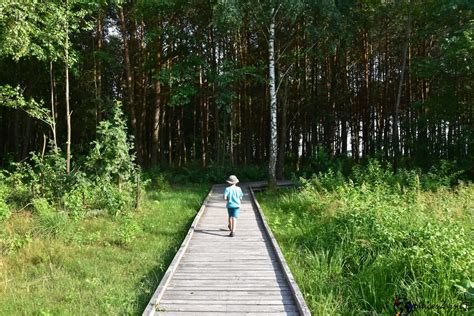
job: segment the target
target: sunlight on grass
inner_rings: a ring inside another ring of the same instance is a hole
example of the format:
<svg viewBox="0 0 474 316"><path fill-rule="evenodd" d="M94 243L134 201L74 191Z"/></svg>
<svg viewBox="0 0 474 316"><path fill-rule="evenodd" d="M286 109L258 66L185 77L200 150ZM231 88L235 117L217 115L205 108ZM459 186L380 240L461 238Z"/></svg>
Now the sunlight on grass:
<svg viewBox="0 0 474 316"><path fill-rule="evenodd" d="M464 286L474 279L474 184L464 184L452 189L441 187L435 191L421 190L417 185L391 186L384 179L374 183L342 181L333 175L323 175L306 182L300 190L287 190L276 194L260 193L257 197L290 267L312 312L316 315L394 313L394 299L398 297L407 299L416 304L444 304L447 309L435 312L451 315L461 311L457 308L463 304L472 305L472 297L463 293ZM416 315L431 315L433 310L419 308Z"/></svg>
<svg viewBox="0 0 474 316"><path fill-rule="evenodd" d="M148 302L186 233L209 188L197 185L192 187L181 187L167 190L163 192L150 192L139 211L123 217L108 217L91 218L80 221L67 220L66 227L55 234L45 232L44 228L36 216L26 212L15 214L0 226L0 315L30 314L140 314Z"/></svg>

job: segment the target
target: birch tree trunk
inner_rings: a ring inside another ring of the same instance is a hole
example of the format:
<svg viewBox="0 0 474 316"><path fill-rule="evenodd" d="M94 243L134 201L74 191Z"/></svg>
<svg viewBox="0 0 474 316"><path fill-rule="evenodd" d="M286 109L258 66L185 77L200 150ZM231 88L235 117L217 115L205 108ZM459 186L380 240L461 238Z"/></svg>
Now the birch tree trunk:
<svg viewBox="0 0 474 316"><path fill-rule="evenodd" d="M275 82L276 82L275 75L275 51L274 47L275 37L275 9L271 9L271 19L269 31L269 84L270 106L270 137L269 160L269 168L268 166L269 177L268 181L269 189L274 191L276 188L276 171L277 149L277 100Z"/></svg>
<svg viewBox="0 0 474 316"><path fill-rule="evenodd" d="M69 100L70 102L69 89L69 36L68 23L66 19L66 27L65 50L65 90L66 108L67 130L66 154L66 171L68 175L70 172L70 166L71 152L70 148L71 144L71 120L70 105ZM68 0L66 0L66 12L68 12Z"/></svg>
<svg viewBox="0 0 474 316"><path fill-rule="evenodd" d="M57 151L57 147L56 126L56 118L54 96L54 87L53 68L53 64L51 60L50 62L50 88L51 96L50 94L51 100L51 127L53 135L53 138L54 150Z"/></svg>

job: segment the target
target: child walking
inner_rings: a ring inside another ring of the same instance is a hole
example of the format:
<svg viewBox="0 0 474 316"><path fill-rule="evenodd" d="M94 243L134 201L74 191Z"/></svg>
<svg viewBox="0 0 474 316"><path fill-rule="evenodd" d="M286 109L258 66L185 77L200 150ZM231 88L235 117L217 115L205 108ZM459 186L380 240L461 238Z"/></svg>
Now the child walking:
<svg viewBox="0 0 474 316"><path fill-rule="evenodd" d="M234 237L236 226L236 221L239 215L240 209L241 200L243 196L243 193L240 187L236 186L239 181L235 175L231 175L226 181L230 186L225 189L224 194L224 199L228 201L226 205L228 212L228 227L230 231L229 237Z"/></svg>

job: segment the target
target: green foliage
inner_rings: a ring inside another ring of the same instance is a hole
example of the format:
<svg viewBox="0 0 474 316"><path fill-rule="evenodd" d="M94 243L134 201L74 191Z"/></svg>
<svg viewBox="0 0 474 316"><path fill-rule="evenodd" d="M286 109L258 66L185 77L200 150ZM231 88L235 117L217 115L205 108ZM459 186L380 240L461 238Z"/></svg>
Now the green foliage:
<svg viewBox="0 0 474 316"><path fill-rule="evenodd" d="M137 198L144 185L138 185L139 171L135 165L132 144L128 139L125 122L118 102L111 110L110 120L100 122L97 132L97 140L91 143L91 150L84 163L75 165L70 175L66 171L66 160L61 150L53 148L42 157L32 152L30 162L13 164L13 172L2 174L2 184L0 188L0 200L1 218L7 218L10 212L10 208L7 203L19 209L23 209L30 205L34 206L43 222L47 231L57 233L63 227L67 218L66 214L75 219L81 219L90 215L97 215L105 212L112 215L118 215L134 208Z"/></svg>
<svg viewBox="0 0 474 316"><path fill-rule="evenodd" d="M5 219L9 217L11 215L11 211L9 207L5 201L0 196L0 221Z"/></svg>
<svg viewBox="0 0 474 316"><path fill-rule="evenodd" d="M266 194L262 203L276 236L314 314L350 314L355 310L362 313L392 313L394 297L405 297L416 303L434 304L439 301L456 307L467 302L463 293L469 293L469 287L463 287L463 280L474 278L474 239L472 233L474 226L472 215L474 187L471 183L451 188L450 171L442 172L437 180L433 169L428 175L406 170L395 173L374 160L369 162L366 167L357 167L348 179L337 172L320 173L309 180L303 180L301 190L275 196ZM435 170L450 170L446 165Z"/></svg>
<svg viewBox="0 0 474 316"><path fill-rule="evenodd" d="M206 184L224 183L226 178L231 174L236 174L241 182L250 181L260 181L266 178L267 174L267 167L265 166L251 165L243 167L238 167L230 165L221 165L215 164L204 167L196 163L179 168L168 167L164 166L154 168L144 172L144 178L151 180L149 184L156 188L164 188L169 187L170 183L177 184L195 183Z"/></svg>
<svg viewBox="0 0 474 316"><path fill-rule="evenodd" d="M125 216L121 221L120 226L116 233L116 242L121 245L129 245L138 235L140 231L140 226L132 216Z"/></svg>
<svg viewBox="0 0 474 316"><path fill-rule="evenodd" d="M119 188L108 182L104 181L97 182L97 187L94 191L93 200L91 201L93 208L98 209L105 209L109 214L114 215L118 215L127 210L131 210L133 206L134 198L133 193L135 188L129 185L127 187Z"/></svg>
<svg viewBox="0 0 474 316"><path fill-rule="evenodd" d="M22 208L30 203L31 200L34 196L34 187L31 182L33 171L30 165L25 163L14 163L12 165L15 170L11 172L4 171L4 184L8 187L4 190L5 194L5 198L6 202L17 208Z"/></svg>
<svg viewBox="0 0 474 316"><path fill-rule="evenodd" d="M3 239L0 242L0 254L7 255L24 247L29 244L32 240L32 238L31 234L19 235L21 234L15 234L10 237L11 238Z"/></svg>
<svg viewBox="0 0 474 316"><path fill-rule="evenodd" d="M62 212L58 212L56 208L52 205L50 203L47 199L43 198L36 198L31 201L35 210L35 211L39 218L39 222L41 226L42 233L50 234L55 235L63 231L67 225L68 221L66 215Z"/></svg>
<svg viewBox="0 0 474 316"><path fill-rule="evenodd" d="M49 110L43 107L43 102L38 102L33 99L26 100L21 91L19 85L15 88L8 85L3 85L5 86L0 86L0 106L3 106L16 109L20 109L26 112L30 116L39 120L45 123L50 127L53 123L53 119Z"/></svg>
<svg viewBox="0 0 474 316"><path fill-rule="evenodd" d="M44 2L34 1L1 1L0 6L0 56L10 56L17 61L22 58L29 57L34 57L40 60L45 60L54 61L58 59L65 60L66 40L73 33L77 32L81 29L90 29L89 23L84 23L84 19L89 12L94 7L93 3L88 2L71 0L68 4L62 1L48 1ZM69 51L69 62L74 63L77 58L73 51ZM70 46L66 49L70 50Z"/></svg>
<svg viewBox="0 0 474 316"><path fill-rule="evenodd" d="M441 160L436 164L432 166L427 174L422 177L422 183L424 188L428 189L435 190L440 187L449 187L456 184L458 180L463 173L463 171L456 168L455 164L445 160Z"/></svg>
<svg viewBox="0 0 474 316"><path fill-rule="evenodd" d="M3 181L4 181L4 177L2 173L0 173L0 221L4 220L10 216L11 212L10 208L6 202L5 199L9 191L9 189Z"/></svg>
<svg viewBox="0 0 474 316"><path fill-rule="evenodd" d="M174 65L169 69L162 69L158 79L163 83L167 84L171 89L169 106L185 106L190 104L191 98L198 93L195 83L196 78L199 76L199 67L203 65L203 60L198 56L194 55L190 55L183 61Z"/></svg>
<svg viewBox="0 0 474 316"><path fill-rule="evenodd" d="M148 192L144 197L143 210L130 216L117 217L107 216L87 218L81 221L67 221L67 229L57 234L42 234L45 225L37 214L14 213L7 222L0 222L0 276L8 276L8 282L2 282L2 293L0 297L0 315L28 314L37 315L40 309L54 315L67 315L71 314L92 315L100 314L111 315L125 314L130 315L141 314L175 254L206 194L209 187L195 184L177 189ZM48 209L52 205L44 201L34 203L41 209Z"/></svg>
<svg viewBox="0 0 474 316"><path fill-rule="evenodd" d="M69 190L69 186L72 179L66 172L66 160L60 149L51 149L43 158L32 152L31 160L30 181L35 189L35 194L51 199L58 199Z"/></svg>
<svg viewBox="0 0 474 316"><path fill-rule="evenodd" d="M111 110L110 119L99 123L97 134L97 140L91 144L92 149L85 162L85 171L87 175L93 183L93 186L87 185L82 185L82 189L77 189L80 191L86 191L92 189L90 204L93 209L105 209L111 214L117 215L124 211L133 207L134 195L138 193L135 191L143 188L137 188L136 181L139 175L138 170L134 162L133 147L132 142L128 139L126 125L121 109L121 105L118 101Z"/></svg>
<svg viewBox="0 0 474 316"><path fill-rule="evenodd" d="M134 155L131 153L133 149L132 143L128 138L126 125L121 108L121 102L116 102L111 111L110 119L99 123L97 130L97 139L91 143L92 148L86 160L85 166L87 174L95 178L116 183L119 185L123 182L132 181L135 179L136 171L134 161Z"/></svg>

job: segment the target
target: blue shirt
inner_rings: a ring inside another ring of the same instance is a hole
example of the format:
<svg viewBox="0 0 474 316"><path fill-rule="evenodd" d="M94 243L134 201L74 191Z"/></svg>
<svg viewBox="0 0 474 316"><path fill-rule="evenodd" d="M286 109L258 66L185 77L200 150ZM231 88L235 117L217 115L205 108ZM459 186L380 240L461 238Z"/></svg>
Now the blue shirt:
<svg viewBox="0 0 474 316"><path fill-rule="evenodd" d="M239 208L240 206L240 200L243 196L243 193L240 187L233 185L228 187L227 187L224 192L224 198L227 199L227 203L226 207L229 208Z"/></svg>

